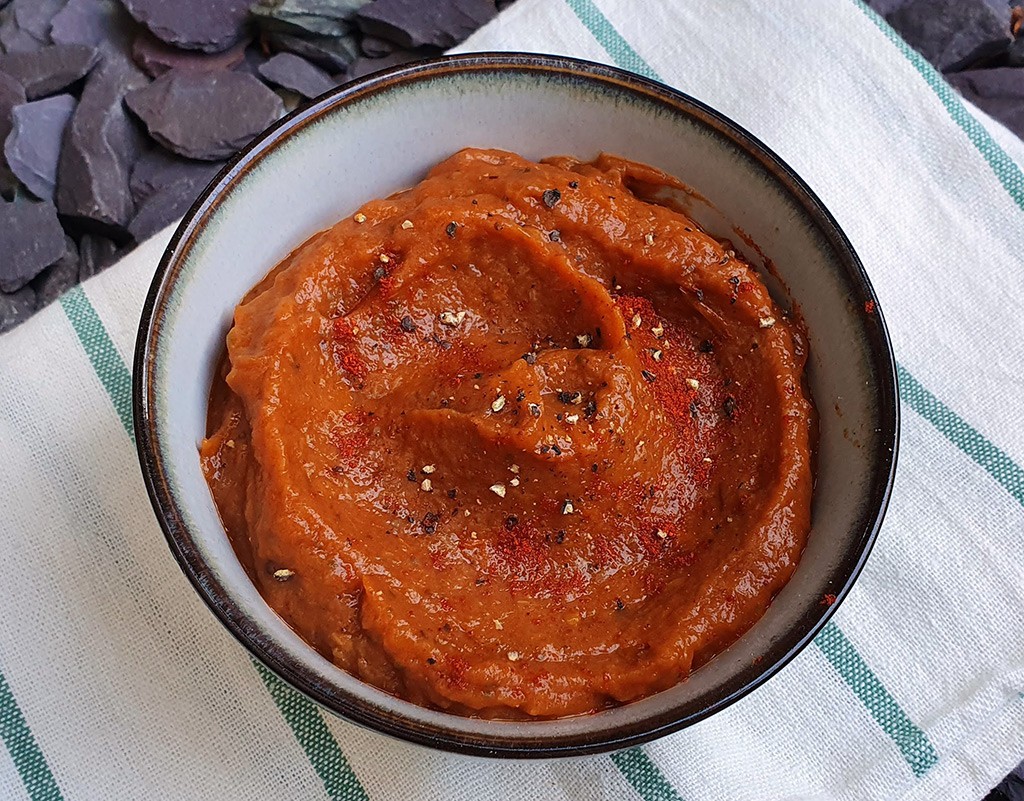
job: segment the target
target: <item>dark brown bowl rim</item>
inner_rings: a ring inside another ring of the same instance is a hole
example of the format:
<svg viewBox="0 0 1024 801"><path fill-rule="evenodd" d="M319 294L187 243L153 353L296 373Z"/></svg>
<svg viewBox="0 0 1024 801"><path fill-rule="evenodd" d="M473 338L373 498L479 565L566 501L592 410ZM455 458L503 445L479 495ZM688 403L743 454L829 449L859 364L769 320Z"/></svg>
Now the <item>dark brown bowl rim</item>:
<svg viewBox="0 0 1024 801"><path fill-rule="evenodd" d="M133 409L137 449L149 498L173 555L201 598L236 639L271 671L325 709L367 727L407 741L467 755L519 758L578 756L613 751L642 744L698 722L734 703L774 676L810 642L834 614L860 574L878 534L890 497L896 469L900 422L898 384L894 354L878 300L862 264L845 233L809 186L777 155L750 133L703 103L661 83L610 66L566 57L514 52L485 52L441 57L388 69L339 87L281 119L231 159L188 211L171 239L157 269L143 307L134 356ZM685 703L609 732L536 738L494 736L453 731L414 721L326 683L266 637L233 600L200 555L168 482L157 434L153 365L158 335L181 262L201 228L239 177L284 138L339 106L407 83L449 75L497 71L553 74L622 91L702 122L755 160L785 188L823 236L843 266L853 303L875 302L875 314L863 316L865 334L878 380L879 420L869 501L856 525L862 534L832 571L835 604L809 606L797 626L771 646L761 660L740 672L713 703L689 710Z"/></svg>

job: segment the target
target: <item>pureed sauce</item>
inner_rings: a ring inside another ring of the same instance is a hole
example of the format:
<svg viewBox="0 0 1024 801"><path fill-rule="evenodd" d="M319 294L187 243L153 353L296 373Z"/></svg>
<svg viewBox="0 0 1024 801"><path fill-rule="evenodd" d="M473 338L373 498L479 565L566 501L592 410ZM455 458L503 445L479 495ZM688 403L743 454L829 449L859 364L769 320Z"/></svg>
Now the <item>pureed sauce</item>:
<svg viewBox="0 0 1024 801"><path fill-rule="evenodd" d="M235 549L265 599L307 642L350 673L399 697L460 714L499 718L552 717L585 713L670 688L756 623L796 567L810 527L814 410L804 386L805 338L747 263L676 210L641 199L677 182L653 168L605 155L590 164L559 157L536 163L502 151L468 149L437 165L420 185L366 206L300 246L239 303L227 341L227 358L212 393L202 464Z"/></svg>

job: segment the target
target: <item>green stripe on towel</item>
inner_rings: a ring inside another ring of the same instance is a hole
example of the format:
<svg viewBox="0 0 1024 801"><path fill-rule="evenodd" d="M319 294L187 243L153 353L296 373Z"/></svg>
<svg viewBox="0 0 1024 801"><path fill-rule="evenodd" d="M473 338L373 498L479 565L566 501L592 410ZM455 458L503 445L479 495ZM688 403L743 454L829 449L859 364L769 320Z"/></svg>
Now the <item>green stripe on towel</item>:
<svg viewBox="0 0 1024 801"><path fill-rule="evenodd" d="M611 755L612 761L644 801L681 801L681 797L642 748L637 747Z"/></svg>
<svg viewBox="0 0 1024 801"><path fill-rule="evenodd" d="M254 659L253 663L270 694L313 766L332 801L366 801L367 796L336 740L331 734L315 704L285 683ZM131 374L113 344L105 327L81 286L77 286L61 298L61 304L95 372L105 389L129 437L134 442L131 402L132 388ZM57 798L59 795L38 798Z"/></svg>
<svg viewBox="0 0 1024 801"><path fill-rule="evenodd" d="M818 643L833 666L859 698L866 704L874 719L893 740L916 775L921 775L937 761L936 753L923 731L914 725L834 623L830 623L818 638L823 641ZM663 80L653 68L635 51L591 0L564 0L603 47L616 65L659 81ZM865 694L868 687L878 689L870 694Z"/></svg>
<svg viewBox="0 0 1024 801"><path fill-rule="evenodd" d="M943 104L952 120L961 128L988 163L999 181L1018 206L1024 210L1024 174L1019 166L996 142L978 119L970 113L957 94L937 70L920 54L908 46L899 34L879 15L860 0L852 0L912 64Z"/></svg>
<svg viewBox="0 0 1024 801"><path fill-rule="evenodd" d="M4 676L0 673L0 737L8 751L28 795L31 801L62 801L63 797L52 773L22 713Z"/></svg>
<svg viewBox="0 0 1024 801"><path fill-rule="evenodd" d="M875 721L893 740L916 776L923 776L938 760L938 755L923 731L913 723L871 670L852 644L835 623L830 621L814 641L834 668L864 704Z"/></svg>

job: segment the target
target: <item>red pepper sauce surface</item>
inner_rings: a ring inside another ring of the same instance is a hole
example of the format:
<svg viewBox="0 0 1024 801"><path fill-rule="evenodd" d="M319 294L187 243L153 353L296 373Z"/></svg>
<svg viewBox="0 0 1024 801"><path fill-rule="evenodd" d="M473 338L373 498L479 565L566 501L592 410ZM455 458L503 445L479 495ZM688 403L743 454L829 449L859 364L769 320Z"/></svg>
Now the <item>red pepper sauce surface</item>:
<svg viewBox="0 0 1024 801"><path fill-rule="evenodd" d="M270 605L314 648L357 677L413 702L462 714L502 718L567 716L624 703L672 686L731 643L759 618L796 567L810 527L814 410L804 386L805 339L797 323L776 306L755 270L681 213L652 201L652 190L677 182L650 167L605 155L588 164L562 157L535 163L506 152L469 149L444 160L416 187L371 203L299 247L238 305L227 341L227 358L213 388L202 463L231 540L253 580Z"/></svg>

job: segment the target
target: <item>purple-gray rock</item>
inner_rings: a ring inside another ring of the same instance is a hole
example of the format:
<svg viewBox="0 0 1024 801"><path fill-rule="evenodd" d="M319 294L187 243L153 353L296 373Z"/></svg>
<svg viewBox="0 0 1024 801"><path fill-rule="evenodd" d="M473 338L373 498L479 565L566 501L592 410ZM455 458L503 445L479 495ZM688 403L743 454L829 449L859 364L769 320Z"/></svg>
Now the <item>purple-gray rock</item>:
<svg viewBox="0 0 1024 801"><path fill-rule="evenodd" d="M50 37L50 26L54 17L62 8L66 0L14 0L4 9L0 23L0 48L7 53L31 51L52 43Z"/></svg>
<svg viewBox="0 0 1024 801"><path fill-rule="evenodd" d="M0 57L0 70L17 79L23 85L28 100L33 100L62 90L87 75L99 59L99 52L92 47L78 44L64 45L50 45L31 52L10 53Z"/></svg>
<svg viewBox="0 0 1024 801"><path fill-rule="evenodd" d="M97 48L105 54L119 54L126 57L129 53L130 45L136 33L137 25L117 0L68 0L67 4L53 19L49 35L55 43L70 44L82 44Z"/></svg>
<svg viewBox="0 0 1024 801"><path fill-rule="evenodd" d="M0 261L0 291L9 293L17 291L27 284L48 266L56 262L63 255L65 235L58 220L56 210L51 203L17 200L0 203L0 253L3 257Z"/></svg>
<svg viewBox="0 0 1024 801"><path fill-rule="evenodd" d="M65 94L47 98L18 106L13 109L12 130L4 143L4 154L9 168L20 181L39 199L53 201L58 167L65 129L76 107L76 101L73 96Z"/></svg>
<svg viewBox="0 0 1024 801"><path fill-rule="evenodd" d="M239 72L197 73L185 70L171 70L146 87L129 93L126 98L127 105L145 124L151 136L170 150L188 158L219 161L232 155L283 114L284 106L278 96L253 76Z"/></svg>
<svg viewBox="0 0 1024 801"><path fill-rule="evenodd" d="M352 27L352 17L357 10L366 4L369 0L259 0L251 7L251 13L262 31L286 33L301 36L316 36L339 37L349 32Z"/></svg>
<svg viewBox="0 0 1024 801"><path fill-rule="evenodd" d="M380 58L389 54L394 51L395 47L394 43L384 39L368 35L364 35L360 42L360 49L363 55L369 58Z"/></svg>
<svg viewBox="0 0 1024 801"><path fill-rule="evenodd" d="M120 254L117 245L111 240L96 234L87 233L82 235L79 244L79 280L84 282L115 262Z"/></svg>
<svg viewBox="0 0 1024 801"><path fill-rule="evenodd" d="M36 308L36 292L31 286L27 286L11 294L0 293L0 334L7 332L30 317Z"/></svg>
<svg viewBox="0 0 1024 801"><path fill-rule="evenodd" d="M348 66L359 54L358 36L353 33L339 37L318 36L314 37L302 37L276 32L264 33L264 39L274 50L292 53L305 59L331 74L344 72Z"/></svg>
<svg viewBox="0 0 1024 801"><path fill-rule="evenodd" d="M24 104L26 100L24 89L18 81L0 71L0 145L4 142L11 131L13 123L12 111L14 107Z"/></svg>
<svg viewBox="0 0 1024 801"><path fill-rule="evenodd" d="M1024 36L1018 36L1010 45L1006 55L1007 61L1007 65L1013 67L1024 67Z"/></svg>
<svg viewBox="0 0 1024 801"><path fill-rule="evenodd" d="M249 0L121 0L134 19L149 29L158 39L181 48L211 53L225 50L245 38Z"/></svg>
<svg viewBox="0 0 1024 801"><path fill-rule="evenodd" d="M223 166L225 162L197 161L186 159L171 153L159 146L157 146L142 155L136 163L132 172L130 185L133 199L139 207L153 194L176 182L185 181L195 186L197 195L212 180Z"/></svg>
<svg viewBox="0 0 1024 801"><path fill-rule="evenodd" d="M1024 137L1024 70L1007 67L1002 68L971 70L949 75L948 80L966 98L987 113L1001 122L1019 137Z"/></svg>
<svg viewBox="0 0 1024 801"><path fill-rule="evenodd" d="M56 197L58 209L63 214L121 234L135 213L128 186L131 168L142 150L142 135L123 107L123 99L129 91L145 85L147 79L135 66L119 57L108 56L89 74L78 106L67 131L59 165Z"/></svg>
<svg viewBox="0 0 1024 801"><path fill-rule="evenodd" d="M143 30L136 38L132 50L133 61L153 78L158 77L171 69L180 68L198 71L215 71L234 68L243 60L248 40L244 40L221 52L209 54L176 48L161 41Z"/></svg>
<svg viewBox="0 0 1024 801"><path fill-rule="evenodd" d="M437 0L433 3L420 0L375 0L358 11L356 16L359 26L364 33L392 41L404 48L414 48L422 46L449 48L461 42L479 27L493 18L497 12L494 0Z"/></svg>
<svg viewBox="0 0 1024 801"><path fill-rule="evenodd" d="M433 48L422 48L418 50L396 50L384 57L373 59L361 57L353 62L346 74L346 80L353 80L378 71L436 55L440 52Z"/></svg>
<svg viewBox="0 0 1024 801"><path fill-rule="evenodd" d="M1009 18L1003 19L983 0L911 0L886 16L889 23L902 35L909 45L917 50L941 72L955 72L1005 52L1010 42Z"/></svg>
<svg viewBox="0 0 1024 801"><path fill-rule="evenodd" d="M129 230L136 242L142 242L180 218L191 206L205 187L205 183L199 183L185 179L181 179L161 188L140 205L136 216L129 225Z"/></svg>
<svg viewBox="0 0 1024 801"><path fill-rule="evenodd" d="M36 308L40 309L48 305L62 295L69 289L78 283L79 267L78 247L71 237L65 235L65 249L63 254L57 262L44 270L41 274L34 279L31 285L35 291L36 299Z"/></svg>
<svg viewBox="0 0 1024 801"><path fill-rule="evenodd" d="M329 74L307 61L291 53L278 53L259 68L260 75L271 83L297 93L306 98L314 98L334 88L338 84Z"/></svg>

